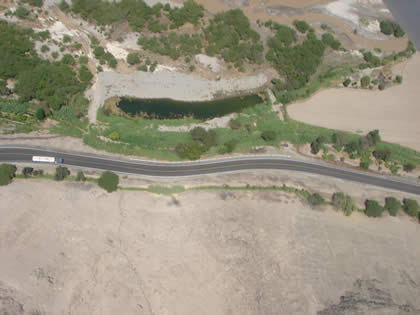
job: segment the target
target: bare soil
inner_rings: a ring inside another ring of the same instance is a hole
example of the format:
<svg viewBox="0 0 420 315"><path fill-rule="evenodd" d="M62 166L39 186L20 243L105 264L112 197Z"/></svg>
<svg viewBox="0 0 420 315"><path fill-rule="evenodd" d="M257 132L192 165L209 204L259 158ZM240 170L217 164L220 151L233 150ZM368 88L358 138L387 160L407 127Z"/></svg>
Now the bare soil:
<svg viewBox="0 0 420 315"><path fill-rule="evenodd" d="M312 208L294 196L280 192L191 192L165 197L140 192L121 192L109 194L91 184L61 183L37 181L21 181L0 189L0 257L0 314L284 314L406 314L420 310L420 273L417 265L420 255L417 239L420 233L419 225L412 222L405 216L370 219L358 214L348 218L329 209Z"/></svg>

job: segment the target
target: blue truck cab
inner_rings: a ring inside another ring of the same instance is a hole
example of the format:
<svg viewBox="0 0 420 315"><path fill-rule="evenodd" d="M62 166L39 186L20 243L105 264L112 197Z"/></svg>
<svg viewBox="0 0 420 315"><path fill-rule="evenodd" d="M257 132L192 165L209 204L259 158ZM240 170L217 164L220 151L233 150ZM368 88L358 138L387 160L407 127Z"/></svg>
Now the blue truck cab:
<svg viewBox="0 0 420 315"><path fill-rule="evenodd" d="M59 163L63 163L64 162L63 158L59 157L57 159L58 164Z"/></svg>

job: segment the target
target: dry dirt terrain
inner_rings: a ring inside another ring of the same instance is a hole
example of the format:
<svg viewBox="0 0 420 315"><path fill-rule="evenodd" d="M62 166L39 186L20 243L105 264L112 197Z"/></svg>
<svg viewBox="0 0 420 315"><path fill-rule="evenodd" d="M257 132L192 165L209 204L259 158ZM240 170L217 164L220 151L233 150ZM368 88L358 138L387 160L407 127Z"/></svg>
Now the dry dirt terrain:
<svg viewBox="0 0 420 315"><path fill-rule="evenodd" d="M91 184L61 183L37 181L21 181L0 189L0 310L0 314L223 314L411 314L420 311L420 272L418 266L420 251L418 244L420 227L403 215L396 218L389 217L373 220L357 214L347 218L329 209L312 208L295 196L279 192L189 192L170 197L137 192L121 192L109 194Z"/></svg>
<svg viewBox="0 0 420 315"><path fill-rule="evenodd" d="M418 73L420 69L420 54L418 53L407 62L400 64L394 69L394 73L403 75L403 83L380 92L373 92L368 90L354 89L333 89L323 90L304 102L294 104L288 107L288 112L293 119L324 127L352 132L365 133L374 129L379 129L383 139L387 141L397 143L420 151L420 125L418 121L420 110L419 92L420 80Z"/></svg>

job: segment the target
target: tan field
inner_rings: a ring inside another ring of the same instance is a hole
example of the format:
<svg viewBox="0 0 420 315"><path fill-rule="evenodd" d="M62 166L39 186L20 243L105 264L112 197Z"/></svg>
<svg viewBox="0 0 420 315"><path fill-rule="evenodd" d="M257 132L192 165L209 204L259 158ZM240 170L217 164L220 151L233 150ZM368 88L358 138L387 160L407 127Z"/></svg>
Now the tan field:
<svg viewBox="0 0 420 315"><path fill-rule="evenodd" d="M394 72L403 75L403 81L401 85L392 87L382 91L357 90L349 88L345 89L330 89L321 91L306 101L288 106L288 112L293 119L315 125L352 132L365 133L374 129L379 129L383 139L387 141L400 144L420 151L420 125L419 121L420 113L420 78L418 74L420 70L420 56L418 52L412 59L397 66Z"/></svg>
<svg viewBox="0 0 420 315"><path fill-rule="evenodd" d="M375 220L356 214L349 218L329 209L313 208L293 195L277 192L190 192L170 197L134 192L107 193L92 184L60 183L41 181L19 181L0 190L0 314L102 314L161 314L200 315L237 314L403 314L420 310L420 272L418 266L420 251L418 244L420 233L419 225L404 215L395 218L387 217Z"/></svg>

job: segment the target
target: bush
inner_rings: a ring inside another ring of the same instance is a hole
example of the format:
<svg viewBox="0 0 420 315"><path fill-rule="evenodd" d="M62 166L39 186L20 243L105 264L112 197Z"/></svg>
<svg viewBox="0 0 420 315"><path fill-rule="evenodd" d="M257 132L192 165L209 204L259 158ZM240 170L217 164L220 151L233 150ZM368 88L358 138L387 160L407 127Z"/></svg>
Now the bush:
<svg viewBox="0 0 420 315"><path fill-rule="evenodd" d="M402 83L403 79L404 78L400 75L397 75L396 78L396 82L400 84Z"/></svg>
<svg viewBox="0 0 420 315"><path fill-rule="evenodd" d="M277 138L276 132L271 130L266 130L268 131L263 131L261 135L261 138L265 141L267 142L275 140L276 136Z"/></svg>
<svg viewBox="0 0 420 315"><path fill-rule="evenodd" d="M342 210L346 216L351 216L352 212L356 210L356 207L351 197L341 192L337 192L333 194L332 199L333 205L338 209Z"/></svg>
<svg viewBox="0 0 420 315"><path fill-rule="evenodd" d="M326 139L322 136L319 137L311 143L311 153L314 154L318 154L318 153L320 150L322 145L325 143Z"/></svg>
<svg viewBox="0 0 420 315"><path fill-rule="evenodd" d="M362 77L361 81L361 85L363 88L367 88L370 84L371 79L370 78L369 76L366 76Z"/></svg>
<svg viewBox="0 0 420 315"><path fill-rule="evenodd" d="M41 52L44 53L48 52L50 50L49 46L48 46L44 44L44 45L41 46Z"/></svg>
<svg viewBox="0 0 420 315"><path fill-rule="evenodd" d="M310 204L315 206L323 204L325 201L323 197L318 193L314 193L309 197L308 202L309 200Z"/></svg>
<svg viewBox="0 0 420 315"><path fill-rule="evenodd" d="M301 20L295 20L293 23L293 24L299 32L304 33L306 33L309 28L310 28L309 24L305 21Z"/></svg>
<svg viewBox="0 0 420 315"><path fill-rule="evenodd" d="M380 217L382 214L384 210L384 209L377 201L373 200L366 200L365 205L365 213L370 217Z"/></svg>
<svg viewBox="0 0 420 315"><path fill-rule="evenodd" d="M46 116L45 111L43 108L38 108L35 113L36 118L40 121L44 120Z"/></svg>
<svg viewBox="0 0 420 315"><path fill-rule="evenodd" d="M43 3L43 0L24 0L21 2L26 3L32 6L42 7Z"/></svg>
<svg viewBox="0 0 420 315"><path fill-rule="evenodd" d="M334 133L332 136L332 142L334 147L337 151L341 151L344 146L348 143L348 138L346 134L337 132L339 133Z"/></svg>
<svg viewBox="0 0 420 315"><path fill-rule="evenodd" d="M70 170L69 172L68 168L62 166L58 166L56 169L56 173L55 174L54 179L58 181L62 181L63 180L70 175Z"/></svg>
<svg viewBox="0 0 420 315"><path fill-rule="evenodd" d="M401 202L395 198L393 197L387 197L385 200L385 208L389 213L392 216L396 216L398 212L401 207Z"/></svg>
<svg viewBox="0 0 420 315"><path fill-rule="evenodd" d="M232 130L236 130L241 128L242 124L241 124L240 120L236 119L231 119L229 122L229 126Z"/></svg>
<svg viewBox="0 0 420 315"><path fill-rule="evenodd" d="M15 14L19 19L23 19L27 18L30 13L30 11L25 8L21 6L17 7L17 8L15 12Z"/></svg>
<svg viewBox="0 0 420 315"><path fill-rule="evenodd" d="M76 181L84 181L82 182L86 181L86 178L83 172L82 171L78 171L77 175L76 176Z"/></svg>
<svg viewBox="0 0 420 315"><path fill-rule="evenodd" d="M16 166L15 165L7 164L1 164L0 167L0 186L8 185L15 176L16 168Z"/></svg>
<svg viewBox="0 0 420 315"><path fill-rule="evenodd" d="M387 161L391 158L392 152L388 149L378 149L373 152L374 157L378 160Z"/></svg>
<svg viewBox="0 0 420 315"><path fill-rule="evenodd" d="M215 130L211 130L207 131L204 128L200 127L196 127L190 131L190 135L191 135L193 140L196 141L200 142L203 146L204 150L206 151L212 147L213 146L217 145L219 140L217 132Z"/></svg>
<svg viewBox="0 0 420 315"><path fill-rule="evenodd" d="M420 207L417 201L412 199L404 199L403 202L403 209L408 215L418 217L418 214Z"/></svg>
<svg viewBox="0 0 420 315"><path fill-rule="evenodd" d="M414 163L410 162L409 162L405 164L404 165L403 167L404 171L409 172L413 171L416 167L416 165Z"/></svg>
<svg viewBox="0 0 420 315"><path fill-rule="evenodd" d="M380 26L381 32L386 35L390 35L393 34L394 30L393 24L392 22L388 20L383 20L385 21L381 21Z"/></svg>
<svg viewBox="0 0 420 315"><path fill-rule="evenodd" d="M140 59L137 53L129 53L127 56L127 63L131 65L134 65L140 63Z"/></svg>
<svg viewBox="0 0 420 315"><path fill-rule="evenodd" d="M75 61L72 55L68 54L66 54L62 57L61 61L63 64L70 65L74 65L75 63Z"/></svg>
<svg viewBox="0 0 420 315"><path fill-rule="evenodd" d="M322 36L322 40L326 46L327 45L330 46L332 49L337 50L341 47L341 45L340 41L336 40L332 34L328 33L324 33Z"/></svg>
<svg viewBox="0 0 420 315"><path fill-rule="evenodd" d="M87 64L88 62L88 57L86 56L80 56L79 59L79 63L82 64Z"/></svg>
<svg viewBox="0 0 420 315"><path fill-rule="evenodd" d="M343 83L344 86L347 87L350 85L351 81L350 77L349 79L348 77Z"/></svg>
<svg viewBox="0 0 420 315"><path fill-rule="evenodd" d="M115 173L108 171L104 172L103 172L98 181L98 185L104 189L109 193L117 190L119 181L119 177Z"/></svg>
<svg viewBox="0 0 420 315"><path fill-rule="evenodd" d="M380 89L378 90L382 90L381 91L385 89L385 84L384 83L380 83L378 87Z"/></svg>
<svg viewBox="0 0 420 315"><path fill-rule="evenodd" d="M86 65L82 64L79 69L79 78L82 82L86 82L87 83L91 81L93 77L93 75L90 71Z"/></svg>
<svg viewBox="0 0 420 315"><path fill-rule="evenodd" d="M65 0L61 0L59 6L60 10L62 10L64 12L68 12L70 8L66 1Z"/></svg>
<svg viewBox="0 0 420 315"><path fill-rule="evenodd" d="M229 141L223 144L223 145L219 151L220 154L231 153L233 152L238 142L238 141L233 139Z"/></svg>
<svg viewBox="0 0 420 315"><path fill-rule="evenodd" d="M32 174L34 170L32 167L24 167L22 171L22 175L26 178L32 175Z"/></svg>

